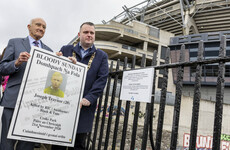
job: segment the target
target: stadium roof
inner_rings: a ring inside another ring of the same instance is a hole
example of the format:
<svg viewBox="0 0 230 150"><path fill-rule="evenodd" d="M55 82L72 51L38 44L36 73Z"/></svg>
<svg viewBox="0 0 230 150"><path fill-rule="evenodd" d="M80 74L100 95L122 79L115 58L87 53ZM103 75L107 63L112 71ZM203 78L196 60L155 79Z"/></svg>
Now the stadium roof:
<svg viewBox="0 0 230 150"><path fill-rule="evenodd" d="M115 17L111 19L121 23L126 24L133 20L137 20L145 23L159 28L175 34L176 35L183 35L204 33L222 31L230 31L230 0L164 0L160 1L152 0L146 0L132 7L128 8L125 6L121 7L125 10ZM103 23L107 23L104 20Z"/></svg>

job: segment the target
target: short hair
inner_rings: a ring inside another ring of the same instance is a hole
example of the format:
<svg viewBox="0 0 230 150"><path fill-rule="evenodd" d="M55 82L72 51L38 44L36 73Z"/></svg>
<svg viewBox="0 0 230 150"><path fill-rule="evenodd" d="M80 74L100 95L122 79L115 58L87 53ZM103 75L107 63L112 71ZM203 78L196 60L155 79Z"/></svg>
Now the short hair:
<svg viewBox="0 0 230 150"><path fill-rule="evenodd" d="M81 24L80 29L81 31L82 26L86 24L87 25L95 27L94 23L90 22L85 22Z"/></svg>
<svg viewBox="0 0 230 150"><path fill-rule="evenodd" d="M61 73L59 72L54 72L51 78L52 80L54 76L57 77L61 77L61 80L63 80L63 77Z"/></svg>
<svg viewBox="0 0 230 150"><path fill-rule="evenodd" d="M40 19L44 21L45 22L43 18L33 18L32 20L31 18L29 25L32 25L35 20Z"/></svg>

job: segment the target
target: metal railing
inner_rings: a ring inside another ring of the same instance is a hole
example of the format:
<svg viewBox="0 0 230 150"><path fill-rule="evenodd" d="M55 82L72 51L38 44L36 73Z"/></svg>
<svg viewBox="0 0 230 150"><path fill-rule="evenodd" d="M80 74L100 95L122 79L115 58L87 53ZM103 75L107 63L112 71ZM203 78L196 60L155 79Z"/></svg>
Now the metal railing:
<svg viewBox="0 0 230 150"><path fill-rule="evenodd" d="M192 112L192 117L190 129L190 141L189 150L196 150L196 141L198 126L199 108L201 96L201 92L202 65L215 63L219 63L216 91L216 97L214 121L213 142L212 149L216 150L220 150L220 142L222 122L223 110L224 84L225 62L230 62L230 57L226 57L226 36L221 36L221 43L218 57L210 59L203 59L204 44L202 40L199 43L198 56L197 61L189 62L185 62L185 45L181 46L180 58L179 63L169 64L169 59L170 49L168 48L164 65L156 66L157 58L157 54L155 50L152 62L152 65L155 69L151 103L146 104L144 125L142 137L141 150L147 150L147 142L149 138L153 150L161 150L163 128L164 124L166 100L168 81L168 73L169 68L177 68L178 70L177 74L176 91L174 110L171 135L170 150L176 150L178 141L178 133L182 96L184 68L186 66L196 66L196 71L194 89ZM116 69L110 68L110 73L108 79L106 93L105 95L100 97L98 104L97 115L96 113L94 128L88 139L88 148L93 150L97 149L98 150L103 149L105 150L110 149L115 150L117 145L119 145L119 149L122 150L129 148L131 150L135 150L136 139L138 127L138 119L140 107L140 102L135 102L135 109L132 123L129 122L130 115L131 101L122 101L118 98L117 101L115 96L118 79L122 78L123 71L126 71L127 61L125 57L123 70L119 70L120 62L118 59ZM159 111L155 137L153 131L154 96L155 90L156 70L160 69L164 69L163 78L163 82L161 92L161 98L159 106ZM132 124L131 140L130 145L126 146L127 138L127 130L129 124ZM121 125L121 105L125 106L124 120ZM135 69L136 57L133 56L131 69ZM114 107L117 102L115 121L112 120ZM145 68L145 55L142 56L141 67ZM112 95L109 95L111 81L113 82ZM110 105L109 109L108 120L106 117L108 103ZM118 137L118 131L121 132L121 137ZM113 66L113 62L111 62L110 66Z"/></svg>

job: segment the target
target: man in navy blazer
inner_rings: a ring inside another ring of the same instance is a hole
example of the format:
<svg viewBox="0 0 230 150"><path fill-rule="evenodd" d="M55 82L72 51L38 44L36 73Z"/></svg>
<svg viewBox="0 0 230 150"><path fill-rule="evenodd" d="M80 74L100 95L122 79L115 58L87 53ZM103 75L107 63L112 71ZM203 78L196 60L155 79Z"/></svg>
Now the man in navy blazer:
<svg viewBox="0 0 230 150"><path fill-rule="evenodd" d="M32 46L37 46L41 48L45 49L49 51L53 51L40 40L44 35L46 28L46 22L41 18L36 18L31 20L27 27L29 31L29 36L25 38L20 38L10 39L7 46L2 60L0 63L0 75L9 75L9 79L3 96L1 102L1 106L4 106L4 109L2 119L2 132L1 137L0 150L14 150L15 140L7 139L7 135L15 106L23 76L25 71L26 63L30 57L29 53ZM16 148L16 150L34 150L34 143L22 141L18 141Z"/></svg>
<svg viewBox="0 0 230 150"><path fill-rule="evenodd" d="M84 63L84 64L88 65L88 69L85 86L83 96L83 98L80 103L81 110L79 120L77 132L74 148L74 150L85 150L85 144L87 133L91 132L98 97L102 94L107 81L108 71L108 57L106 53L100 49L96 49L94 45L95 37L95 27L93 23L89 22L84 22L80 27L80 31L78 34L80 41L76 46L71 45L63 46L60 51L58 55L63 55L67 57L70 56L75 56L78 62ZM53 145L51 150L65 150L67 147L64 147ZM68 148L70 150L73 148Z"/></svg>

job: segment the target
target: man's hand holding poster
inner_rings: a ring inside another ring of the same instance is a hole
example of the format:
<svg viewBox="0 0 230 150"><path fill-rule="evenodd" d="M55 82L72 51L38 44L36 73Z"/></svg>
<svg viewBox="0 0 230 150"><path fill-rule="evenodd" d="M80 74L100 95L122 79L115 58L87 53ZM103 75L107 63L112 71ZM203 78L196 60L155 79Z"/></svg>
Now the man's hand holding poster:
<svg viewBox="0 0 230 150"><path fill-rule="evenodd" d="M79 105L82 98L87 70L87 66L81 63L73 64L68 58L57 56L55 54L33 46L30 53L31 57L27 63L25 72L19 93L13 117L8 135L8 138L43 143L70 146L74 146L74 143L77 127L80 110Z"/></svg>

